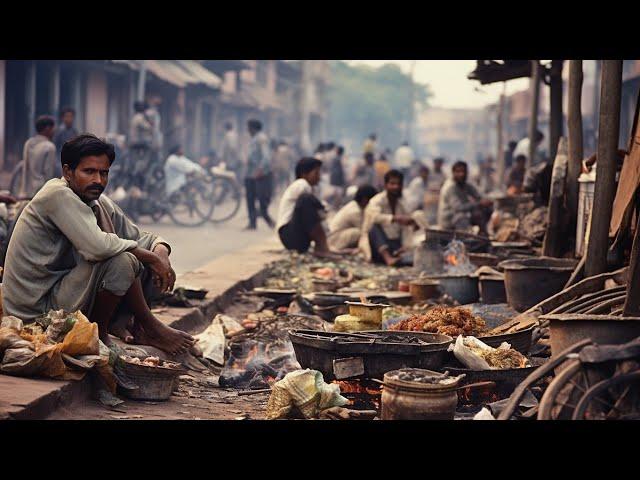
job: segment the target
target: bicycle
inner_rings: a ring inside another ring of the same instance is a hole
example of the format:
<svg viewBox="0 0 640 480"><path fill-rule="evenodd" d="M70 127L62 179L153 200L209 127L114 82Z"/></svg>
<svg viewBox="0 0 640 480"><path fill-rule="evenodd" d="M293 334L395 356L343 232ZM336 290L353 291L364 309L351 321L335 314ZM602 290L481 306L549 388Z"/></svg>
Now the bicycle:
<svg viewBox="0 0 640 480"><path fill-rule="evenodd" d="M213 211L210 220L213 223L221 223L229 220L235 216L239 210L241 205L241 190L234 172L225 168L226 164L222 163L211 168L206 180L210 190L210 196L213 207Z"/></svg>

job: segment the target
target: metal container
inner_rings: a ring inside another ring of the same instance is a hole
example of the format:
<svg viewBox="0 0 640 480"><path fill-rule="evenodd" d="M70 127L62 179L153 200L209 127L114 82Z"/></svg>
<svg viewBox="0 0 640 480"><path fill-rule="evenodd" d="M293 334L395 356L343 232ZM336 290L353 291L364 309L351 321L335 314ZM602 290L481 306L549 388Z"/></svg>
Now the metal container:
<svg viewBox="0 0 640 480"><path fill-rule="evenodd" d="M552 356L556 355L563 350L579 341L589 338L596 343L601 345L608 344L623 344L640 336L640 318L605 315L581 314L569 313L571 314L549 314L540 316L540 320L549 320L550 328L550 339Z"/></svg>
<svg viewBox="0 0 640 480"><path fill-rule="evenodd" d="M478 283L478 277L473 275L430 275L427 279L436 280L440 283L440 290L448 295L462 305L477 302L479 298Z"/></svg>
<svg viewBox="0 0 640 480"><path fill-rule="evenodd" d="M440 368L445 358L447 349L453 340L451 336L421 332L403 332L371 331L354 333L342 333L308 330L289 330L288 335L293 345L296 357L302 368L308 368L320 371L326 380L332 380L341 376L336 366L346 362L356 365L352 375L343 378L373 378L382 379L384 374L391 370L410 367L431 369L435 370ZM424 343L412 344L380 341L390 334L405 337L419 338Z"/></svg>
<svg viewBox="0 0 640 480"><path fill-rule="evenodd" d="M484 266L495 267L497 266L500 260L496 255L485 253L468 253L469 259L472 264L478 267Z"/></svg>
<svg viewBox="0 0 640 480"><path fill-rule="evenodd" d="M382 395L381 420L453 420L458 401L457 388L461 379L446 385L435 383L423 383L416 381L410 381L400 380L393 377L400 371L391 371L384 374L384 385ZM421 370L426 374L439 376L439 373L428 370ZM402 369L415 371L418 369Z"/></svg>
<svg viewBox="0 0 640 480"><path fill-rule="evenodd" d="M390 306L385 304L379 304L356 302L345 302L349 307L349 314L357 317L366 322L375 323L381 325L382 323L382 313L384 308Z"/></svg>
<svg viewBox="0 0 640 480"><path fill-rule="evenodd" d="M440 282L433 280L415 280L409 283L409 291L412 296L412 300L415 302L420 302L431 299L439 295L439 288Z"/></svg>
<svg viewBox="0 0 640 480"><path fill-rule="evenodd" d="M479 340L488 345L495 348L499 347L504 342L509 343L513 349L514 349L525 355L529 352L531 346L534 327L531 327L520 331L509 333L479 337Z"/></svg>
<svg viewBox="0 0 640 480"><path fill-rule="evenodd" d="M506 292L504 278L501 276L481 276L479 279L479 289L481 301L486 304L498 304L506 302Z"/></svg>
<svg viewBox="0 0 640 480"><path fill-rule="evenodd" d="M560 258L543 257L526 259L508 260L500 263L499 267L504 270L507 301L512 308L519 312L523 312L549 297L561 291L569 279L577 264L577 260Z"/></svg>
<svg viewBox="0 0 640 480"><path fill-rule="evenodd" d="M312 282L314 292L335 292L338 288L338 283L334 280L329 280L313 279Z"/></svg>
<svg viewBox="0 0 640 480"><path fill-rule="evenodd" d="M589 220L593 204L595 185L595 169L593 169L593 174L582 173L578 179L579 185L579 194L576 233L576 241L575 256L582 257L584 253L585 239Z"/></svg>

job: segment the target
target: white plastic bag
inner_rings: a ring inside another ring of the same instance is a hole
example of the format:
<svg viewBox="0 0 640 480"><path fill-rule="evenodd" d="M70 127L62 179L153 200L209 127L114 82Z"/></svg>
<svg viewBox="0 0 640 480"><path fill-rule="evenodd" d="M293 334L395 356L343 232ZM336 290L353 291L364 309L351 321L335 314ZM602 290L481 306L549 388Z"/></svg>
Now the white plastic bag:
<svg viewBox="0 0 640 480"><path fill-rule="evenodd" d="M477 352L478 350L483 351L489 351L496 350L473 336L466 336L466 338L459 334L454 345L449 347L449 351L453 351L456 358L468 368L475 370L489 370L494 369ZM504 341L498 348L508 350L511 345Z"/></svg>

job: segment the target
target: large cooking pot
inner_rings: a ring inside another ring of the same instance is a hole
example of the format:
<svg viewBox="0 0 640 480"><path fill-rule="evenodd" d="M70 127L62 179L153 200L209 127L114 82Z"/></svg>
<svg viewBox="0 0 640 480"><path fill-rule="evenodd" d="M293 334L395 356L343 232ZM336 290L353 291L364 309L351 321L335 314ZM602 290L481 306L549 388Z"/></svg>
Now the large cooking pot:
<svg viewBox="0 0 640 480"><path fill-rule="evenodd" d="M507 301L511 307L519 312L523 312L549 297L561 291L569 279L577 264L577 260L548 257L538 257L536 258L507 260L500 263L499 267L504 270Z"/></svg>
<svg viewBox="0 0 640 480"><path fill-rule="evenodd" d="M431 275L426 278L433 280L437 280L440 284L440 290L445 293L458 302L463 305L471 303L477 302L479 298L478 281L478 277L474 275L445 275Z"/></svg>

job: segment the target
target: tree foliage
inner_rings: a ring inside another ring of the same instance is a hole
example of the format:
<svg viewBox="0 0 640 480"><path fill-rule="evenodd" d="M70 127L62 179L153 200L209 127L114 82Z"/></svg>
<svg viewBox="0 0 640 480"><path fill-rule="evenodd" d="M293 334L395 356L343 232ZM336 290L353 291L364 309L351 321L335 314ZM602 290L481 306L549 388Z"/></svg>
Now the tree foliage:
<svg viewBox="0 0 640 480"><path fill-rule="evenodd" d="M345 141L357 146L371 133L377 133L380 145L397 147L406 137L405 125L410 116L411 98L411 77L405 73L395 64L386 64L377 68L365 65L351 65L343 61L332 62L332 76L329 94L330 105L328 126L331 137L339 141ZM415 107L426 106L430 94L428 85L416 83L414 93Z"/></svg>

